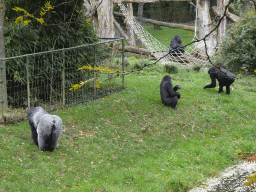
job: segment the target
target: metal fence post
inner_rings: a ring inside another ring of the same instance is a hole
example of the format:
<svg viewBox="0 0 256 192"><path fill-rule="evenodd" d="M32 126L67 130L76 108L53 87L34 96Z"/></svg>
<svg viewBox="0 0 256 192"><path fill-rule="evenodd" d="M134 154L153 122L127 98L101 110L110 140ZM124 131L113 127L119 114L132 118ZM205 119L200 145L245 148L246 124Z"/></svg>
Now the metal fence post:
<svg viewBox="0 0 256 192"><path fill-rule="evenodd" d="M122 39L122 72L123 74L124 72L124 39ZM122 76L122 85L124 89L124 75L125 77L124 73Z"/></svg>
<svg viewBox="0 0 256 192"><path fill-rule="evenodd" d="M27 95L28 109L30 109L30 80L29 65L29 60L27 55L26 57L26 71L27 85Z"/></svg>
<svg viewBox="0 0 256 192"><path fill-rule="evenodd" d="M1 65L0 69L1 71L0 75L1 79L0 77L1 90L0 88L1 92L1 96L0 100L1 106L1 115L2 119L1 121L3 124L4 120L4 94L3 96L4 92L4 86L3 82L4 84L3 75L3 66L2 68L3 64L3 60L1 58Z"/></svg>
<svg viewBox="0 0 256 192"><path fill-rule="evenodd" d="M94 97L96 98L97 97L96 82L96 72L94 69L94 80L95 78L94 82L93 87L94 85ZM96 50L96 45L94 45L93 47L94 59L93 66L95 69L96 56L96 52L95 54Z"/></svg>
<svg viewBox="0 0 256 192"><path fill-rule="evenodd" d="M63 48L63 52L61 53L63 53L63 57L62 70L62 95L63 93L62 97L63 101L63 106L65 106L65 99L66 101L65 92L65 51Z"/></svg>

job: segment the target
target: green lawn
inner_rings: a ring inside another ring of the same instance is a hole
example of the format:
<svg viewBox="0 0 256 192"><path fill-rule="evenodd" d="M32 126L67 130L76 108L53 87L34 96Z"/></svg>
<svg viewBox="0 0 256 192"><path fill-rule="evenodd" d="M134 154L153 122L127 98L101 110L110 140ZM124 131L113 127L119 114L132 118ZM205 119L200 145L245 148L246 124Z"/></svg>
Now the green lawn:
<svg viewBox="0 0 256 192"><path fill-rule="evenodd" d="M182 88L180 92L182 96L177 106L180 109L176 111L163 105L160 100L159 86L164 73L160 66L154 66L145 70L138 74L127 75L125 79L126 90L89 103L54 112L63 119L64 130L59 142L59 147L53 152L40 152L30 138L31 133L27 121L1 126L0 131L2 138L0 142L0 191L113 191L117 192L138 191L185 191L199 185L208 178L216 176L225 168L236 163L244 157L254 155L256 150L255 140L256 134L255 130L256 124L256 79L252 77L246 77L240 80L236 80L229 95L217 93L217 88L204 90L203 86L211 82L206 71L201 72L185 69L179 69L179 73L172 75L174 85L179 84Z"/></svg>
<svg viewBox="0 0 256 192"><path fill-rule="evenodd" d="M143 27L153 36L164 45L168 47L170 46L170 43L172 39L175 35L180 35L182 39L182 44L185 45L189 43L193 40L194 35L194 31L187 30L175 28L165 27L166 26L161 26L162 30L155 30L153 29L153 25L148 25Z"/></svg>

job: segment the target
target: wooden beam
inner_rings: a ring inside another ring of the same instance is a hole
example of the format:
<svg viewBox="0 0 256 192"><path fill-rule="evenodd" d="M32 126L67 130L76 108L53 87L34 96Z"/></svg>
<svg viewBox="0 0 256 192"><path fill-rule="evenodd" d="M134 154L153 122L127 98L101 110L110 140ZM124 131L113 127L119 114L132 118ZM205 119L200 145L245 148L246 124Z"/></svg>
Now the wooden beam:
<svg viewBox="0 0 256 192"><path fill-rule="evenodd" d="M188 30L190 30L194 31L194 26L191 26L182 24L172 23L159 21L151 19L143 18L142 17L142 21L145 22L150 23L161 26L165 26L175 28L180 28ZM121 16L125 16L122 13L118 12L114 12L114 15ZM137 19L138 19L138 17L134 17Z"/></svg>
<svg viewBox="0 0 256 192"><path fill-rule="evenodd" d="M116 20L114 18L114 23L119 31L126 41L128 41L128 37L122 28Z"/></svg>
<svg viewBox="0 0 256 192"><path fill-rule="evenodd" d="M130 46L124 46L124 50L127 52L130 52L138 54L147 55L154 57L153 56L152 54L151 51L148 50L143 48L138 48ZM117 47L119 48L117 49L122 50L122 46L121 45Z"/></svg>
<svg viewBox="0 0 256 192"><path fill-rule="evenodd" d="M227 13L227 17L233 21L235 22L239 22L237 21L241 18L240 17L236 15L231 13L228 11ZM222 17L224 13L224 11L223 10L219 10L216 6L213 6L212 8L214 12L217 16Z"/></svg>
<svg viewBox="0 0 256 192"><path fill-rule="evenodd" d="M240 17L236 15L229 12L227 12L227 15L232 21L237 22L239 22L237 21L241 18Z"/></svg>
<svg viewBox="0 0 256 192"><path fill-rule="evenodd" d="M155 24L153 25L165 26L173 28L180 28L188 30L190 30L194 31L194 26L192 26L181 24L173 23L158 21L151 19L142 18L142 21L145 22Z"/></svg>

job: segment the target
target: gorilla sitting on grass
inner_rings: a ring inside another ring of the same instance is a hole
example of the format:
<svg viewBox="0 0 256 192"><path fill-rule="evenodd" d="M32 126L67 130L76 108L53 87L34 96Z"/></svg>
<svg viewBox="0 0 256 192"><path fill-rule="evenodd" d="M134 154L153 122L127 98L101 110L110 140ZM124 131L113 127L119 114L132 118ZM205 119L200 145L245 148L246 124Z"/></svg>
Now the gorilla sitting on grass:
<svg viewBox="0 0 256 192"><path fill-rule="evenodd" d="M170 106L175 110L177 110L176 106L178 102L178 100L181 96L179 92L175 92L182 87L178 86L180 85L176 85L173 89L172 81L171 83L171 77L169 75L165 75L162 80L162 81L160 85L160 92L162 103L166 105L166 106Z"/></svg>
<svg viewBox="0 0 256 192"><path fill-rule="evenodd" d="M204 86L204 89L208 88L212 88L216 87L216 79L218 80L219 84L219 89L218 93L224 92L223 91L223 87L226 86L226 94L230 94L230 86L235 80L235 78L233 74L227 70L221 67L211 67L208 72L208 73L210 76L211 80L211 84Z"/></svg>
<svg viewBox="0 0 256 192"><path fill-rule="evenodd" d="M38 145L38 148L43 151L52 151L56 148L58 144L58 140L62 132L62 122L61 118L55 115L51 115L46 112L42 107L35 107L28 110L27 115L28 121L31 128L32 138L36 145Z"/></svg>

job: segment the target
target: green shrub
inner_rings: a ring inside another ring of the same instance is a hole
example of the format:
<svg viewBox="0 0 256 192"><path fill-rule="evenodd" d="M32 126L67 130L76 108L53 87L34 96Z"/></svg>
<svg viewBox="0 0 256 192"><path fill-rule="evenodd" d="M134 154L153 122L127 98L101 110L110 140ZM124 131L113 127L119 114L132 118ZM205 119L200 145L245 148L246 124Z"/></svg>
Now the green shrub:
<svg viewBox="0 0 256 192"><path fill-rule="evenodd" d="M215 56L216 62L229 69L233 71L239 71L244 70L245 72L252 73L256 70L256 15L254 10L246 15L228 31L228 35L223 41L221 45L220 50Z"/></svg>
<svg viewBox="0 0 256 192"><path fill-rule="evenodd" d="M202 67L201 65L197 65L193 66L193 71L199 72Z"/></svg>
<svg viewBox="0 0 256 192"><path fill-rule="evenodd" d="M178 67L174 65L165 65L165 71L170 74L177 74L178 72Z"/></svg>

